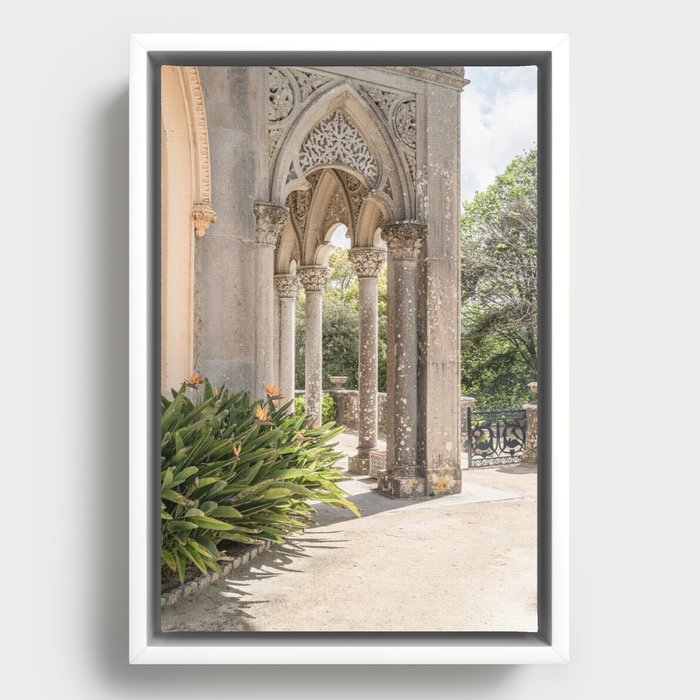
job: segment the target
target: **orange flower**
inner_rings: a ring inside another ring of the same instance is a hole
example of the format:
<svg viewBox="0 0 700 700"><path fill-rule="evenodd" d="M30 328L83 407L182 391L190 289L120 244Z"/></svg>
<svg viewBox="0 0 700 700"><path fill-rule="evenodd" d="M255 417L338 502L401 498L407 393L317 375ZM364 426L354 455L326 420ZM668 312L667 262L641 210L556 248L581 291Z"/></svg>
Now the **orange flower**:
<svg viewBox="0 0 700 700"><path fill-rule="evenodd" d="M269 399L274 399L281 397L281 389L274 385L264 385L264 389Z"/></svg>
<svg viewBox="0 0 700 700"><path fill-rule="evenodd" d="M255 418L262 423L269 423L268 419L269 417L269 410L261 405L256 405L254 412Z"/></svg>
<svg viewBox="0 0 700 700"><path fill-rule="evenodd" d="M194 374L189 376L185 380L186 385L191 388L195 388L205 382L204 381L200 374Z"/></svg>
<svg viewBox="0 0 700 700"><path fill-rule="evenodd" d="M312 425L312 429L316 430L321 428L321 425L319 423L315 423Z"/></svg>
<svg viewBox="0 0 700 700"><path fill-rule="evenodd" d="M221 388L217 387L218 388L214 388L213 392L214 396L218 398L220 396L221 392Z"/></svg>

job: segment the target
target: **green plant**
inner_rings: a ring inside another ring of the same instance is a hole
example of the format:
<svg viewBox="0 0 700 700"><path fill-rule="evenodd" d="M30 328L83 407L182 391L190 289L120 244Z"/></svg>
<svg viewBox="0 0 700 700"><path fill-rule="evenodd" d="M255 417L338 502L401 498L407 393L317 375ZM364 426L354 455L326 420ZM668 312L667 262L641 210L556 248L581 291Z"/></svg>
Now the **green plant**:
<svg viewBox="0 0 700 700"><path fill-rule="evenodd" d="M313 429L304 416L288 415L290 404L280 405L269 392L267 401L252 402L246 392L231 394L222 389L215 391L206 379L201 402L195 405L186 395L187 385L172 391L173 399L161 398L161 562L184 580L186 566L190 563L202 571L218 571L219 545L224 540L253 545L267 539L279 542L292 533L300 532L313 523L315 511L309 500L349 509L359 517L360 512L336 483L344 477L335 464L342 455L334 450L333 439L343 430L328 423Z"/></svg>
<svg viewBox="0 0 700 700"><path fill-rule="evenodd" d="M336 417L336 406L332 396L328 393L324 392L322 395L322 423L325 424L334 421Z"/></svg>
<svg viewBox="0 0 700 700"><path fill-rule="evenodd" d="M336 406L332 396L325 391L322 395L322 422L324 425L335 420L336 416ZM305 396L296 396L294 402L294 410L296 416L303 416L305 413Z"/></svg>

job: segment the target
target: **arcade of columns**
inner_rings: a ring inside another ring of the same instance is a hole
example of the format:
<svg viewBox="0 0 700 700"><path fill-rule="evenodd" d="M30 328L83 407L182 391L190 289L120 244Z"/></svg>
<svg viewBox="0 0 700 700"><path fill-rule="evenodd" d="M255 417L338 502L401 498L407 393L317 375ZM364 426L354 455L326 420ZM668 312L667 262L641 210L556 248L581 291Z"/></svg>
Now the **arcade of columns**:
<svg viewBox="0 0 700 700"><path fill-rule="evenodd" d="M306 293L305 388L307 414L316 422L322 421L322 294L330 274L327 264L332 233L337 224L346 224L351 244L349 257L359 278L359 450L349 465L353 472L368 473L370 452L377 447L378 274L386 261L388 289L386 467L378 476L379 490L395 497L453 494L461 489L459 403L460 364L459 247L459 95L466 82L461 67L264 67L167 69L163 74L173 85L163 99L164 170L176 174L165 182L184 183L183 173L193 172L194 185L185 193L169 188L163 216L168 222L163 250L183 268L165 276L164 286L182 297L181 307L164 311L163 338L173 337L172 352L164 342L163 387L190 367L216 382L247 389L257 396L264 384L278 383L287 399L294 396L295 297L302 285ZM170 219L181 221L188 201L196 227L195 243L175 231ZM187 288L177 283L186 271L193 281ZM187 347L189 355L175 353L178 347ZM182 152L182 164L173 157Z"/></svg>

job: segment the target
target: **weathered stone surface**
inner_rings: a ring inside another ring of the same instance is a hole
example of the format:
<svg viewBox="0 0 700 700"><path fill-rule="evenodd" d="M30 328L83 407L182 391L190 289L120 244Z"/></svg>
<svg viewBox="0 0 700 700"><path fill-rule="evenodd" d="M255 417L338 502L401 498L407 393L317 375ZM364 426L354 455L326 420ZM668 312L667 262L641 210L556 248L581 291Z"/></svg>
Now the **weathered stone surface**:
<svg viewBox="0 0 700 700"><path fill-rule="evenodd" d="M526 442L521 461L523 463L536 465L538 462L538 408L537 404L532 403L523 405L526 415L527 427Z"/></svg>
<svg viewBox="0 0 700 700"><path fill-rule="evenodd" d="M368 474L370 467L370 452L376 448L378 428L377 422L378 348L378 277L380 269L386 258L385 250L373 248L355 248L350 251L349 256L359 278L359 332L358 345L359 371L358 452L356 458L349 460L349 470L354 473Z"/></svg>
<svg viewBox="0 0 700 700"><path fill-rule="evenodd" d="M306 292L305 341L305 406L306 414L317 424L321 424L322 420L322 290L331 274L329 268L320 266L300 267L298 274Z"/></svg>
<svg viewBox="0 0 700 700"><path fill-rule="evenodd" d="M383 471L379 472L377 476L377 486L379 491L388 496L395 498L411 498L426 495L426 485L424 476L417 474L417 467L414 473L402 473ZM403 469L402 472L407 472L411 470Z"/></svg>
<svg viewBox="0 0 700 700"><path fill-rule="evenodd" d="M208 139L194 139L195 146L208 141L206 192L183 207L198 236L193 244L192 368L217 383L261 397L263 383L279 383L290 398L294 390L294 296L290 274L297 270L306 291L306 409L316 422L321 420L321 364L322 292L327 276L328 237L335 224L346 224L360 284L359 393L356 423L360 437L358 455L363 471L383 422L387 436L387 473L404 484L383 480L393 494L414 493L423 478L428 492L438 494L459 488L460 423L459 213L459 94L465 82L459 70L451 67L201 67L200 109L195 115L199 133L208 130ZM389 249L388 271L387 410L383 421L376 389L376 275L385 255L375 247L379 230ZM416 475L400 477L399 469L416 468Z"/></svg>
<svg viewBox="0 0 700 700"><path fill-rule="evenodd" d="M297 275L275 275L275 281L278 297L279 308L278 313L279 326L278 343L279 363L278 380L284 402L294 398L295 382L295 324L296 296L299 285L299 281ZM294 411L292 405L290 412Z"/></svg>
<svg viewBox="0 0 700 700"><path fill-rule="evenodd" d="M388 379L388 401L392 418L387 427L387 472L385 478L379 477L378 488L396 497L404 497L419 494L420 484L424 487L424 480L413 477L399 479L398 475L408 471L412 474L418 470L418 357L418 257L426 232L426 226L412 221L390 223L382 233L387 245L392 264L389 295L392 323L388 324L388 361L392 366L392 371Z"/></svg>

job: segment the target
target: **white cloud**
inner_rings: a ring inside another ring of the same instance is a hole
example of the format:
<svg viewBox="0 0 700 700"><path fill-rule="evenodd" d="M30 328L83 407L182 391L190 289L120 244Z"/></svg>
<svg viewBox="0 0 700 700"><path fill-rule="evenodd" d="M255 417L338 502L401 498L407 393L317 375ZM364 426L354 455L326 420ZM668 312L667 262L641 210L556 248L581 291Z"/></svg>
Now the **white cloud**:
<svg viewBox="0 0 700 700"><path fill-rule="evenodd" d="M482 191L501 173L514 157L536 145L537 131L537 69L533 66L519 67L492 67L466 68L466 77L472 81L462 92L461 111L461 191L462 201L471 199L477 191Z"/></svg>

